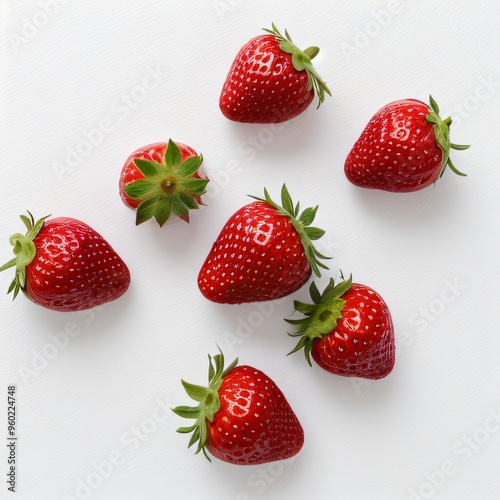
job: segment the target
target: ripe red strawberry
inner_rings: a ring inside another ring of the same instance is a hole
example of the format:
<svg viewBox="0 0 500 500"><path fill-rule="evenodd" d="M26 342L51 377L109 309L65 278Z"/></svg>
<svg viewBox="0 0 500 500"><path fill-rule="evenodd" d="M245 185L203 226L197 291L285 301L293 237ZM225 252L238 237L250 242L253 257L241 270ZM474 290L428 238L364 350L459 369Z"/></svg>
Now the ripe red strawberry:
<svg viewBox="0 0 500 500"><path fill-rule="evenodd" d="M16 273L7 293L13 292L14 299L21 291L34 302L49 309L60 311L74 311L86 309L117 299L127 290L130 282L130 275L127 266L103 237L85 223L72 218L62 217L46 220L48 216L35 222L30 212L28 216L20 216L27 228L27 235L14 234L10 239L16 257L1 267L0 271L16 266Z"/></svg>
<svg viewBox="0 0 500 500"><path fill-rule="evenodd" d="M308 280L312 272L320 276L319 267L328 268L317 259L326 257L314 248L312 241L318 239L324 234L323 230L310 226L315 217L318 207L305 209L299 217L299 203L295 207L284 184L281 193L282 207L273 202L264 188L264 199L254 197L257 201L244 206L232 215L222 229L199 273L198 286L203 295L210 300L219 303L239 303L271 300L285 296L297 290Z"/></svg>
<svg viewBox="0 0 500 500"><path fill-rule="evenodd" d="M197 209L202 202L200 196L204 194L208 179L201 178L198 172L203 158L188 146L169 140L168 144L163 142L147 145L133 152L127 159L120 174L119 187L120 196L125 204L131 208L137 209L136 225L154 217L161 226L168 220L172 213L189 223L189 209Z"/></svg>
<svg viewBox="0 0 500 500"><path fill-rule="evenodd" d="M422 189L430 185L442 176L447 166L457 174L462 176L466 175L457 170L449 157L450 149L464 150L470 146L452 144L449 137L451 117L442 120L439 114L439 107L430 95L430 106L416 99L407 99L395 101L382 107L371 119L349 153L345 162L345 174L350 182L358 186L395 192L408 192Z"/></svg>
<svg viewBox="0 0 500 500"><path fill-rule="evenodd" d="M367 286L353 283L350 278L335 285L333 278L321 294L313 281L310 286L310 294L314 304L307 304L295 300L295 310L305 315L303 319L285 321L298 326L298 331L289 335L301 337L292 353L304 348L305 357L311 366L310 354L320 367L337 375L379 379L385 377L392 371L395 361L395 344L393 323L388 307L380 295Z"/></svg>
<svg viewBox="0 0 500 500"><path fill-rule="evenodd" d="M176 414L182 417L196 420L192 426L178 428L179 433L193 433L188 447L197 443L196 453L202 451L209 461L206 449L215 457L226 462L241 465L252 465L287 459L297 454L303 446L304 434L301 425L282 392L272 380L261 371L247 365L237 366L237 360L224 370L224 355L221 352L213 357L209 356L208 388L182 381L183 386L190 397L199 403L197 407L181 406L172 409Z"/></svg>
<svg viewBox="0 0 500 500"><path fill-rule="evenodd" d="M311 61L319 51L319 47L311 47L302 51L294 45L287 31L284 37L272 23L272 30L264 29L267 33L253 38L242 47L233 62L222 89L219 104L222 112L228 119L240 122L257 123L279 123L290 119L302 113L312 102L316 93L319 101L318 106L323 102L325 93L332 95L326 84L320 77L314 68Z"/></svg>

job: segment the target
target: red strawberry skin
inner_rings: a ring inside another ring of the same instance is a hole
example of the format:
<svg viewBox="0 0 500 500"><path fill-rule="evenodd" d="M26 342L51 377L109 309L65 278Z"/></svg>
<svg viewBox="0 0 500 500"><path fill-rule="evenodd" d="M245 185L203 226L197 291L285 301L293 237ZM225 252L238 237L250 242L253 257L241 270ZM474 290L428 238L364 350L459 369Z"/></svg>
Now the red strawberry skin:
<svg viewBox="0 0 500 500"><path fill-rule="evenodd" d="M238 359L225 368L223 354L219 349L219 354L209 357L208 386L204 387L181 381L188 395L197 402L197 406L178 406L172 409L178 416L195 421L192 425L178 428L177 432L191 435L188 447L197 445L196 453L202 451L206 458L211 461L207 451L220 460L236 465L250 465L261 464L289 458L297 454L301 450L304 440L304 433L300 423L285 397L274 381L261 371L248 365L237 366Z"/></svg>
<svg viewBox="0 0 500 500"><path fill-rule="evenodd" d="M261 371L246 365L242 365L235 368L225 376L219 389L220 408L211 422L207 422L208 428L208 437L207 448L213 456L230 463L241 465L252 465L287 459L297 454L303 446L304 434L302 427L282 392L273 381Z"/></svg>
<svg viewBox="0 0 500 500"><path fill-rule="evenodd" d="M345 162L345 174L349 181L358 186L395 192L409 192L422 189L432 184L439 178L443 162L443 152L436 139L433 124L425 120L430 111L428 105L415 99L405 99L392 102L380 109L371 119L349 153Z"/></svg>
<svg viewBox="0 0 500 500"><path fill-rule="evenodd" d="M292 61L292 55L283 51L279 46L279 42L274 35L268 34L254 37L241 48L232 64L222 89L219 102L220 108L224 116L233 121L251 123L279 123L295 117L304 111L310 105L314 98L314 91L308 87L308 74L304 71L297 71L294 67Z"/></svg>
<svg viewBox="0 0 500 500"><path fill-rule="evenodd" d="M341 296L345 303L341 312L342 316L331 333L314 341L311 353L313 358L319 366L328 371L339 375L375 379L379 379L388 375L393 369L395 361L395 347L393 322L386 303L379 294L367 286L353 283L347 292Z"/></svg>
<svg viewBox="0 0 500 500"><path fill-rule="evenodd" d="M74 218L60 217L45 221L41 229L33 241L36 248L36 256L26 267L26 295L36 303L50 309L60 311L74 311L86 309L117 299L127 290L130 282L130 276L128 268L106 240L88 225Z"/></svg>
<svg viewBox="0 0 500 500"><path fill-rule="evenodd" d="M214 302L231 304L271 300L286 296L301 287L311 276L311 265L306 257L302 243L289 218L278 214L276 209L265 202L257 201L246 205L233 214L226 223L215 242L199 273L198 280L199 289L205 297Z"/></svg>
<svg viewBox="0 0 500 500"><path fill-rule="evenodd" d="M158 142L141 147L136 150L128 157L123 166L120 174L119 183L119 193L122 200L128 207L135 209L139 206L140 200L134 199L128 196L125 191L125 187L129 184L135 181L144 179L145 177L141 171L137 167L134 163L136 159L152 160L162 164L168 144L167 142ZM196 151L190 147L182 143L176 142L181 152L182 161L197 156Z"/></svg>

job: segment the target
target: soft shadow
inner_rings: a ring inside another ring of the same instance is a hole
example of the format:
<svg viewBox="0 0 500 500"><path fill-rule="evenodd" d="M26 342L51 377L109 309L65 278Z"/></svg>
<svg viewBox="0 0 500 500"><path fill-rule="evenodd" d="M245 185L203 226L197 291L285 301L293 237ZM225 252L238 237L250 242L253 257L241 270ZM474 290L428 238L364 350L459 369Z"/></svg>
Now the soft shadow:
<svg viewBox="0 0 500 500"><path fill-rule="evenodd" d="M314 106L310 106L307 110L295 118L281 123L253 124L232 122L228 120L224 128L224 132L227 136L225 140L228 144L234 144L233 157L243 164L251 163L258 160L268 162L278 158L280 163L293 158L306 149L310 149L312 144L320 139L320 131L325 127L324 120L329 118L325 115L317 116L322 111L317 111Z"/></svg>
<svg viewBox="0 0 500 500"><path fill-rule="evenodd" d="M430 186L419 191L406 193L395 193L379 190L362 188L352 185L347 186L350 190L352 197L358 208L368 218L374 217L382 219L396 226L417 226L443 224L445 220L460 210L462 195L462 189L457 182L448 182L441 180Z"/></svg>

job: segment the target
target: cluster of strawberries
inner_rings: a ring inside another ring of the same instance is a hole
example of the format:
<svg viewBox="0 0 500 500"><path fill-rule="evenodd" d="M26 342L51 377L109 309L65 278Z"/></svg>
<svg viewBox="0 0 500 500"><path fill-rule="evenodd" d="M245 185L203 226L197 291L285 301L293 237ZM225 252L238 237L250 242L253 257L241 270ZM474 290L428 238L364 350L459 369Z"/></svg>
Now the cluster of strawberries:
<svg viewBox="0 0 500 500"><path fill-rule="evenodd" d="M263 198L256 197L231 216L222 229L199 272L198 285L200 292L210 301L228 304L273 300L289 295L304 285L313 274L319 277L328 257L318 251L312 243L322 237L325 231L312 226L318 207L305 208L301 213L283 184L280 205L273 200L265 188ZM283 394L273 381L259 370L248 366L237 366L237 360L225 368L223 353L209 357L208 387L182 382L188 394L198 406L180 406L173 409L176 414L195 421L193 425L178 430L192 435L189 445L194 445L208 457L206 450L219 459L236 464L257 464L291 457L301 449L304 438L303 429ZM35 303L56 311L77 311L118 299L129 288L130 276L127 266L103 237L81 221L65 217L35 219L29 214L20 216L28 231L10 238L15 257L0 269L15 267L15 277L8 290L16 297L20 290ZM365 285L353 283L350 277L337 283L332 279L321 293L312 280L310 287L311 303L293 302L301 318L286 320L297 328L291 334L299 339L293 352L303 349L309 365L312 357L319 366L335 374L376 379L384 378L392 371L395 360L394 328L388 307L380 295ZM468 147L450 143L449 135L450 119L440 119L438 106L431 96L429 105L413 99L399 100L386 105L373 116L345 160L345 175L354 185L396 192L408 192L425 188L442 176L446 167L462 176L450 159L450 149L464 149ZM291 119L304 111L317 96L319 106L330 91L311 63L319 48L297 49L287 31L283 36L273 23L271 30L249 41L237 54L223 86L219 104L224 117L237 122L276 123ZM175 216L189 223L189 211L199 208L209 180L199 171L203 158L187 145L170 140L166 143L151 144L133 152L126 161L120 174L119 191L124 203L136 211L136 225L154 217L160 226Z"/></svg>

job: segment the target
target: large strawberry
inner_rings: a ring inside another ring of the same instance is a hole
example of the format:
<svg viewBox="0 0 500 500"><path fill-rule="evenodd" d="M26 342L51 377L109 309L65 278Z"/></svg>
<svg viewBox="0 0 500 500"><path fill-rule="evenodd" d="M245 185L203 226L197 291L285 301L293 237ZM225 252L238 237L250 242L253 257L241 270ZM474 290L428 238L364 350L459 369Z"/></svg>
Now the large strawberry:
<svg viewBox="0 0 500 500"><path fill-rule="evenodd" d="M35 222L30 212L28 216L20 216L28 231L25 235L17 233L10 238L15 257L0 268L0 272L11 267L16 267L15 277L7 292L13 292L14 299L21 291L34 302L49 309L60 311L74 311L86 309L117 299L127 290L130 282L129 270L123 261L104 238L88 225L76 219L63 217L46 220L48 216Z"/></svg>
<svg viewBox="0 0 500 500"><path fill-rule="evenodd" d="M183 386L190 397L199 403L197 407L179 406L172 410L181 417L196 420L192 426L178 428L179 433L192 433L189 446L197 444L196 454L202 451L210 461L206 449L216 458L233 464L244 465L260 464L289 458L297 454L303 446L304 434L301 425L285 397L274 381L258 369L245 365L237 366L237 359L224 370L224 358L222 352L213 357L209 356L208 388L182 381Z"/></svg>
<svg viewBox="0 0 500 500"><path fill-rule="evenodd" d="M155 143L139 148L128 157L121 171L119 182L119 192L124 203L131 208L136 209L136 225L154 217L161 227L170 217L172 213L189 223L189 210L199 208L208 180L200 177L198 171L202 161L202 156L197 154L191 147L169 140L168 144L164 142Z"/></svg>
<svg viewBox="0 0 500 500"><path fill-rule="evenodd" d="M240 122L277 123L288 120L302 113L312 102L316 93L318 99L318 107L323 102L325 93L331 94L330 90L315 70L311 61L319 51L319 47L311 47L302 51L295 46L286 30L284 37L272 23L272 30L264 29L267 33L253 38L242 47L233 62L222 88L219 103L222 113L229 119Z"/></svg>
<svg viewBox="0 0 500 500"><path fill-rule="evenodd" d="M324 234L323 230L310 226L315 217L318 207L307 208L299 216L299 203L295 207L284 184L281 193L282 207L275 203L264 188L264 199L253 197L257 200L242 207L230 217L220 232L199 273L198 286L203 295L210 300L219 303L237 303L263 301L275 299L285 296L297 290L307 281L313 272L320 277L319 267L328 268L317 259L326 258L314 246L311 240L316 240Z"/></svg>
<svg viewBox="0 0 500 500"><path fill-rule="evenodd" d="M395 344L393 322L387 305L379 294L367 286L353 283L351 278L336 284L332 278L322 294L313 281L310 286L310 294L314 304L308 304L295 300L295 309L306 316L301 319L289 319L285 321L298 327L297 331L289 335L301 337L293 352L303 349L308 362L311 366L311 355L318 365L328 371L339 375L377 379L385 377L392 371L395 361Z"/></svg>
<svg viewBox="0 0 500 500"><path fill-rule="evenodd" d="M345 162L345 174L350 182L358 186L395 192L408 192L422 189L432 184L442 176L447 166L458 175L465 175L456 169L450 158L450 149L464 150L470 146L454 144L450 142L450 126L452 121L450 117L443 120L439 115L439 107L431 96L429 105L414 99L407 99L391 102L380 109L371 119L349 153Z"/></svg>

